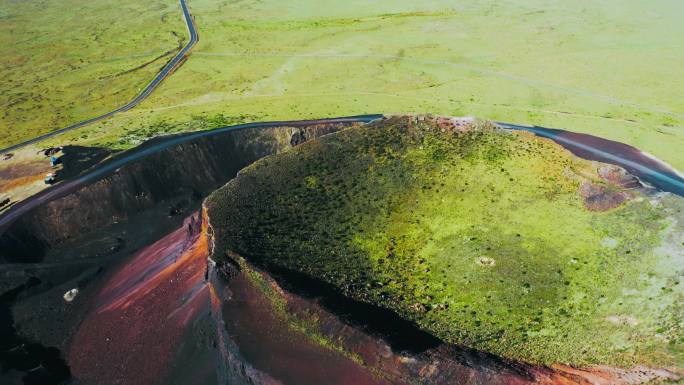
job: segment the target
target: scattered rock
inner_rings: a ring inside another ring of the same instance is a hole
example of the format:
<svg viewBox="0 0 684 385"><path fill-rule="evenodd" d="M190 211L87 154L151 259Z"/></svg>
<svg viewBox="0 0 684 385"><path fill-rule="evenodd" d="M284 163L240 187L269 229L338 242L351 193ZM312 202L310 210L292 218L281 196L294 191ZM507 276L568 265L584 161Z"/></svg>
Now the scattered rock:
<svg viewBox="0 0 684 385"><path fill-rule="evenodd" d="M623 169L619 167L611 165L607 165L600 167L597 171L600 177L604 180L612 184L623 188L630 189L638 188L643 187L637 178L628 173Z"/></svg>
<svg viewBox="0 0 684 385"><path fill-rule="evenodd" d="M495 266L496 262L493 258L482 256L480 258L479 256L476 262L476 263L481 266L486 266L488 267Z"/></svg>
<svg viewBox="0 0 684 385"><path fill-rule="evenodd" d="M296 146L306 141L307 140L305 131L301 129L297 129L292 135L290 141L291 146Z"/></svg>
<svg viewBox="0 0 684 385"><path fill-rule="evenodd" d="M61 147L51 147L43 150L42 151L46 157L49 157L61 151Z"/></svg>
<svg viewBox="0 0 684 385"><path fill-rule="evenodd" d="M184 205L180 204L175 204L177 205L170 206L168 216L171 217L178 216L182 214L183 212Z"/></svg>
<svg viewBox="0 0 684 385"><path fill-rule="evenodd" d="M579 191L584 201L585 207L593 211L606 211L618 207L628 200L630 196L627 192L605 187L589 182L583 182L580 187Z"/></svg>
<svg viewBox="0 0 684 385"><path fill-rule="evenodd" d="M420 369L419 374L420 378L429 378L435 376L438 371L437 365L433 364L435 363L431 363L424 366Z"/></svg>
<svg viewBox="0 0 684 385"><path fill-rule="evenodd" d="M639 322L638 321L635 317L624 315L613 315L606 317L606 320L611 323L618 326L629 326L633 327L637 326Z"/></svg>
<svg viewBox="0 0 684 385"><path fill-rule="evenodd" d="M65 293L63 296L64 300L68 303L72 302L79 293L79 291L77 288L73 288Z"/></svg>

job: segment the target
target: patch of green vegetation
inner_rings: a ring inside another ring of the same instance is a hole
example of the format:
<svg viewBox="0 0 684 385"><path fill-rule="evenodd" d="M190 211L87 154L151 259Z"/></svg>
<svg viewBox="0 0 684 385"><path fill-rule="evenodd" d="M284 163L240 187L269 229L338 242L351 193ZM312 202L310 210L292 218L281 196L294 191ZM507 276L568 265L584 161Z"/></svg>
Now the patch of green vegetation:
<svg viewBox="0 0 684 385"><path fill-rule="evenodd" d="M2 62L0 69L0 147L4 147L95 116L114 109L128 102L146 85L188 38L178 0L157 0L143 1L125 0L114 2L102 0L81 1L77 0L53 0L31 1L0 0L0 55ZM89 136L85 130L77 134L84 143Z"/></svg>
<svg viewBox="0 0 684 385"><path fill-rule="evenodd" d="M430 123L410 123L400 118L351 129L306 143L286 153L264 159L243 170L239 176L209 198L207 203L219 250L232 250L264 268L283 267L308 274L334 285L345 295L392 309L442 339L519 360L542 363L682 366L684 343L680 340L681 268L682 242L671 240L681 226L681 199L645 199L637 191L633 200L617 208L602 212L587 211L577 188L584 181L600 182L594 164L577 158L551 142L527 134L499 131L484 123L467 132L447 132Z"/></svg>
<svg viewBox="0 0 684 385"><path fill-rule="evenodd" d="M255 118L251 116L242 115L238 116L227 116L223 114L218 114L211 117L199 116L195 116L189 121L181 123L171 123L165 120L160 120L148 126L129 132L124 136L113 142L95 143L97 147L107 147L117 149L126 149L139 144L153 137L170 134L203 130L239 124L244 123Z"/></svg>

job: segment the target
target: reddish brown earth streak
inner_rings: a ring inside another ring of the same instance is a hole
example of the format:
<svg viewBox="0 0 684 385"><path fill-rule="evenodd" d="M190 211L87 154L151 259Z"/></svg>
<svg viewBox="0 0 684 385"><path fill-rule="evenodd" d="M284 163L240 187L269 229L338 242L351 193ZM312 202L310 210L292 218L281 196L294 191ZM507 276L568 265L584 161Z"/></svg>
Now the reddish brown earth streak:
<svg viewBox="0 0 684 385"><path fill-rule="evenodd" d="M223 315L229 335L236 343L245 359L258 370L262 371L273 378L264 382L273 384L324 385L350 384L359 385L380 385L403 384L403 381L395 381L380 377L338 351L319 345L301 331L293 329L286 321L276 315L268 298L254 286L244 274L238 274L229 283L228 300L224 302Z"/></svg>
<svg viewBox="0 0 684 385"><path fill-rule="evenodd" d="M208 252L206 237L201 236L199 216L186 219L183 226L135 254L127 263L106 282L94 301L92 311L84 320L74 338L69 354L69 360L74 377L86 384L110 384L119 383L148 385L161 383L188 324L203 310L209 308L209 293L208 286L204 279Z"/></svg>
<svg viewBox="0 0 684 385"><path fill-rule="evenodd" d="M229 337L235 342L242 356L252 368L238 365L247 376L259 384L344 384L385 385L417 382L435 384L504 384L508 385L537 384L623 384L640 383L659 376L669 377L671 373L644 368L636 368L628 371L604 367L581 369L559 366L549 368L498 360L486 355L463 355L445 345L417 356L408 356L392 351L386 343L348 325L316 304L280 289L275 282L265 277L286 301L288 310L305 318L314 316L321 333L356 354L366 362L363 366L338 351L320 345L273 313L269 299L243 274L233 277L220 295L204 279L208 252L207 221L194 216L187 219L182 227L141 250L106 282L94 300L91 312L82 323L71 345L69 360L74 377L83 384L162 384L167 376L191 323L202 311L212 309L222 311ZM187 369L195 371L195 379L215 370L211 364ZM236 357L226 350L225 341L218 341L224 357Z"/></svg>
<svg viewBox="0 0 684 385"><path fill-rule="evenodd" d="M300 331L292 329L285 320L276 316L272 310L273 303L243 273L231 278L224 292L223 315L227 330L246 360L256 368L274 377L285 385L360 384L383 384L480 385L484 384L513 385L603 385L638 384L660 379L677 380L679 376L666 370L641 367L622 369L605 366L575 368L563 365L541 366L505 360L485 353L464 350L446 343L419 354L408 354L394 351L383 341L347 324L323 308L317 303L284 290L266 273L251 266L285 302L287 311L300 319L309 320L319 334L362 359L366 367L360 367L353 361L335 351L317 345ZM260 385L279 382L261 381Z"/></svg>

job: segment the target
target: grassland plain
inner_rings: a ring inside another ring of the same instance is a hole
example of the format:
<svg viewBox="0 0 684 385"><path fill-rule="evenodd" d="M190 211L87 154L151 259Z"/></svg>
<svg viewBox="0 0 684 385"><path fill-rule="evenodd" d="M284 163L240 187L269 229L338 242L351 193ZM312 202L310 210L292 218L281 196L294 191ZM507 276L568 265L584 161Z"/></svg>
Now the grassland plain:
<svg viewBox="0 0 684 385"><path fill-rule="evenodd" d="M612 210L588 211L578 190L583 181L601 184L594 164L577 158L551 142L522 133L509 133L484 126L461 134L445 133L425 123L411 128L398 120L343 131L305 144L292 151L257 162L208 199L207 205L216 236L216 250L232 250L260 266L292 269L327 281L348 296L392 309L444 340L534 363L646 365L682 368L684 347L682 324L684 297L681 262L684 251L682 198L664 195L649 198L634 190L634 199Z"/></svg>
<svg viewBox="0 0 684 385"><path fill-rule="evenodd" d="M684 80L681 65L684 60L684 25L680 21L684 3L674 0L640 1L565 2L534 0L458 2L444 1L419 2L404 0L377 2L358 1L344 2L298 0L285 3L273 0L236 2L196 0L188 2L202 36L187 63L137 109L53 142L74 141L116 147L130 147L151 134L203 128L220 113L234 121L292 119L366 113L414 112L456 116L469 115L490 119L549 126L590 133L631 144L684 170L684 95Z"/></svg>
<svg viewBox="0 0 684 385"><path fill-rule="evenodd" d="M188 38L180 7L177 0L159 0L143 1L125 0L114 2L102 0L85 1L75 0L58 1L54 0L24 1L0 0L0 55L2 62L0 69L0 147L4 147L103 113L122 105L135 96Z"/></svg>

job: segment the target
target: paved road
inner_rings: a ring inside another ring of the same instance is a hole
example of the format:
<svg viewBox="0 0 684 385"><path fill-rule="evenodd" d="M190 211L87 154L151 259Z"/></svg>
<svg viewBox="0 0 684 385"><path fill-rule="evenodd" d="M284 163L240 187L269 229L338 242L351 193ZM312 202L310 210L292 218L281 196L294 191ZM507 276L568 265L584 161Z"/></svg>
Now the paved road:
<svg viewBox="0 0 684 385"><path fill-rule="evenodd" d="M383 115L375 114L373 115L365 115L312 120L292 121L281 121L250 123L224 127L176 136L141 148L135 148L111 159L96 168L73 179L52 186L12 206L0 216L0 234L2 234L11 223L22 215L39 206L50 201L69 194L87 184L95 181L114 171L122 166L176 145L192 141L201 138L249 128L290 127L299 127L317 124L346 123L367 123L377 119L381 119Z"/></svg>
<svg viewBox="0 0 684 385"><path fill-rule="evenodd" d="M23 142L1 149L0 154L6 153L34 143L36 143L48 138L56 136L71 130L76 129L112 116L118 113L126 111L136 106L146 98L181 62L190 49L197 43L198 37L195 25L186 4L186 0L179 0L190 37L188 42L162 69L150 83L132 100L123 106L99 116L94 117L51 132L44 134Z"/></svg>
<svg viewBox="0 0 684 385"><path fill-rule="evenodd" d="M124 165L138 160L173 146L200 138L248 128L262 128L287 126L299 127L317 124L344 123L366 123L383 118L382 114L354 116L311 120L250 123L179 135L141 148L136 148L123 153L118 156L75 178L46 189L16 204L0 215L0 235L19 217L42 204L69 194L89 183L96 181ZM684 179L668 165L630 146L590 135L536 126L527 126L501 122L495 122L498 126L506 129L527 131L553 140L581 157L618 165L623 167L633 174L663 191L667 191L684 196Z"/></svg>

